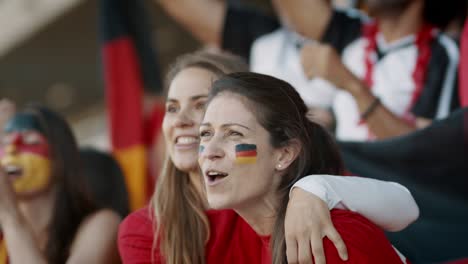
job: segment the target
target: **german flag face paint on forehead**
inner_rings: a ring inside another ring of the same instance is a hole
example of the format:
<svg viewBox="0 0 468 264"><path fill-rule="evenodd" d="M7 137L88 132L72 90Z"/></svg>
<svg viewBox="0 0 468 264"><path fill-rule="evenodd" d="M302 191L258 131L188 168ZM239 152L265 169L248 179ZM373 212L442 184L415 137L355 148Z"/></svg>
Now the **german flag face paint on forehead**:
<svg viewBox="0 0 468 264"><path fill-rule="evenodd" d="M236 163L239 164L249 164L256 163L257 155L257 148L255 144L239 144L235 146L236 158Z"/></svg>
<svg viewBox="0 0 468 264"><path fill-rule="evenodd" d="M19 153L29 153L41 156L45 158L49 158L49 145L47 140L44 135L44 131L37 118L31 114L25 113L21 113L14 116L6 125L4 130L6 134L2 140L1 145L6 148L8 146L14 146L16 151ZM2 155L2 151L0 149L0 155Z"/></svg>
<svg viewBox="0 0 468 264"><path fill-rule="evenodd" d="M44 132L44 130L40 124L39 120L34 115L27 113L19 113L14 116L5 126L4 132L7 133L15 132L19 132L31 130L40 132L42 135Z"/></svg>

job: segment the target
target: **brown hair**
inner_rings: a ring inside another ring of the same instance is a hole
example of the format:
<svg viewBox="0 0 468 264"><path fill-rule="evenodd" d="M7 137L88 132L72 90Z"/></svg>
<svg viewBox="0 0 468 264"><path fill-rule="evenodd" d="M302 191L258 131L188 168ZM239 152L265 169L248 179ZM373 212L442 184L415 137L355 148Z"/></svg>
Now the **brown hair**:
<svg viewBox="0 0 468 264"><path fill-rule="evenodd" d="M308 119L306 115L308 109L295 89L285 81L266 75L244 72L246 73L235 73L227 75L214 82L213 87L210 92L209 102L218 95L226 93L231 93L239 95L246 99L246 104L256 116L258 122L269 132L271 145L276 148L286 146L294 140L299 141L301 148L299 155L284 174L278 187L278 194L280 201L276 220L272 235L271 244L272 260L274 264L287 263L285 242L284 223L286 210L289 199L289 191L292 185L301 178L307 175L318 174L333 174L338 175L343 172L343 164L336 143L324 128Z"/></svg>
<svg viewBox="0 0 468 264"><path fill-rule="evenodd" d="M81 164L77 144L72 132L66 121L58 114L44 107L34 105L30 105L22 112L34 116L38 120L44 135L49 142L52 168L52 178L56 188L56 195L54 199L53 214L48 229L48 240L45 251L45 255L48 263L65 263L70 253L70 247L81 222L89 215L97 210L97 206L91 200L81 168Z"/></svg>
<svg viewBox="0 0 468 264"><path fill-rule="evenodd" d="M209 234L209 223L204 211L206 202L206 198L190 181L188 173L180 170L175 166L170 157L166 157L165 163L156 185L156 189L151 202L151 208L154 219L155 233L153 247L159 243L159 249L168 264L177 264L182 263L201 264L205 262L205 244L208 240ZM239 71L247 71L249 66L239 57L224 53L215 53L204 51L200 51L184 55L178 58L169 71L166 80L167 91L171 82L178 73L187 68L194 67L201 68L213 72L218 78L224 74Z"/></svg>

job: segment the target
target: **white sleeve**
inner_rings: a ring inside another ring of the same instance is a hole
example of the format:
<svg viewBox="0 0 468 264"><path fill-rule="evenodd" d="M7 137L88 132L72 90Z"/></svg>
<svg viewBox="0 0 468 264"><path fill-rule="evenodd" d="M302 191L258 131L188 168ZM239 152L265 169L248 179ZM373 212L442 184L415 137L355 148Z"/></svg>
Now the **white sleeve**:
<svg viewBox="0 0 468 264"><path fill-rule="evenodd" d="M380 227L385 230L394 232L402 230L418 218L419 214L419 209L409 190L400 184L393 182L382 181L368 178L349 176L315 175L311 175L303 178L296 182L291 189L298 187L319 197L327 204L329 209L338 208L342 208L356 212L367 218Z"/></svg>

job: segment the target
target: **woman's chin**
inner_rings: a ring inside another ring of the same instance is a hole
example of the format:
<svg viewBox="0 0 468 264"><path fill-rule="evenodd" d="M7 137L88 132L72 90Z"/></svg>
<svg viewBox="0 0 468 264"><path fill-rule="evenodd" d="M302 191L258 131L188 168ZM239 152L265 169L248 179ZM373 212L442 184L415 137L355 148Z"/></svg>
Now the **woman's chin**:
<svg viewBox="0 0 468 264"><path fill-rule="evenodd" d="M180 164L174 164L177 169L184 172L188 173L193 172L198 172L198 164L194 163L196 164L178 163Z"/></svg>
<svg viewBox="0 0 468 264"><path fill-rule="evenodd" d="M232 209L233 207L233 205L231 201L224 199L223 199L220 197L216 197L210 196L208 193L207 198L210 209L218 210L227 209Z"/></svg>
<svg viewBox="0 0 468 264"><path fill-rule="evenodd" d="M184 161L177 162L176 160L173 160L175 167L179 170L187 173L192 172L197 172L198 170L198 164L196 161L192 162L188 162Z"/></svg>
<svg viewBox="0 0 468 264"><path fill-rule="evenodd" d="M198 153L173 153L175 154L171 155L171 159L174 164L176 168L184 172L197 171L198 171Z"/></svg>

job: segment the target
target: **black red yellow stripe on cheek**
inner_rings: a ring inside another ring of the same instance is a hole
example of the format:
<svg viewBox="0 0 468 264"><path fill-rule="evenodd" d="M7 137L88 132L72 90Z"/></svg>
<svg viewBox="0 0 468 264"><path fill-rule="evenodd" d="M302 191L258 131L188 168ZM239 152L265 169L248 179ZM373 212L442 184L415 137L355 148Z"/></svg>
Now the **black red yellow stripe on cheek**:
<svg viewBox="0 0 468 264"><path fill-rule="evenodd" d="M8 154L8 153L13 154L29 153L38 155L49 159L49 146L48 142L43 135L38 132L34 132L36 138L34 143L27 143L27 140L24 138L28 136L21 132L13 132L6 136L10 138L4 145L0 147L0 155L2 156Z"/></svg>
<svg viewBox="0 0 468 264"><path fill-rule="evenodd" d="M16 155L20 155L22 153L26 153L35 154L42 157L46 158L50 158L50 154L48 145L44 146L45 145L33 145L35 146L29 145L15 146L9 145L4 147L0 147L0 157L4 157L7 153L11 153ZM15 148L14 151L9 151L8 148Z"/></svg>
<svg viewBox="0 0 468 264"><path fill-rule="evenodd" d="M239 144L235 146L236 158L236 163L239 164L249 164L254 163L256 162L257 154L257 150L256 145L252 144Z"/></svg>
<svg viewBox="0 0 468 264"><path fill-rule="evenodd" d="M45 158L50 158L49 145L46 143L42 143L40 144L30 145L24 144L17 146L16 147L17 152L20 153L28 153L35 154L41 156Z"/></svg>

